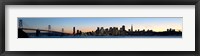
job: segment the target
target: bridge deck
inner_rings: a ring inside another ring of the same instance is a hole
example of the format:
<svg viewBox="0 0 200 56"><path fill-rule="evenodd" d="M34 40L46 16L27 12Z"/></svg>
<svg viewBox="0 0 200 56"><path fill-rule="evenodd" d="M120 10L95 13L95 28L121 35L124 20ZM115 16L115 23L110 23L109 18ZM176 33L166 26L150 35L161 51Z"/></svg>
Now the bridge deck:
<svg viewBox="0 0 200 56"><path fill-rule="evenodd" d="M44 31L49 31L49 30L38 29L28 28L18 28L21 29L26 30L30 30L37 31L35 30ZM55 31L50 30L51 33L52 32L61 33L63 32Z"/></svg>

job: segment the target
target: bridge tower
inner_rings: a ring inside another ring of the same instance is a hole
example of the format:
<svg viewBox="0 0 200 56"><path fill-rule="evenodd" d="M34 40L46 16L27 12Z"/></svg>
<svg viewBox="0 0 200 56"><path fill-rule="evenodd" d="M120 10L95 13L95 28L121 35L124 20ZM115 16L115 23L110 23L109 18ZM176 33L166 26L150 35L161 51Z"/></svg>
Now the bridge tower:
<svg viewBox="0 0 200 56"><path fill-rule="evenodd" d="M50 36L51 30L51 25L48 25L48 36Z"/></svg>
<svg viewBox="0 0 200 56"><path fill-rule="evenodd" d="M20 19L18 23L19 25L18 26L19 28L23 28L23 21Z"/></svg>
<svg viewBox="0 0 200 56"><path fill-rule="evenodd" d="M48 29L50 32L51 28L51 25L48 25Z"/></svg>
<svg viewBox="0 0 200 56"><path fill-rule="evenodd" d="M64 28L62 28L62 33L64 33Z"/></svg>
<svg viewBox="0 0 200 56"><path fill-rule="evenodd" d="M62 31L61 36L65 35L64 34L64 28L62 28Z"/></svg>

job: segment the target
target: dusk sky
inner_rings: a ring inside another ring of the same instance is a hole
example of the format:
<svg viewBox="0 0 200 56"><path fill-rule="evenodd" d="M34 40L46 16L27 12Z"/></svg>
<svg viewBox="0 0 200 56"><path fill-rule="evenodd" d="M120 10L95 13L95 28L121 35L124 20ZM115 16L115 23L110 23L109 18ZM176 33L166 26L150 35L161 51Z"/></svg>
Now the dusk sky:
<svg viewBox="0 0 200 56"><path fill-rule="evenodd" d="M131 25L133 25L133 30L137 30L138 29L142 30L145 29L145 30L149 29L155 31L165 31L170 28L177 30L177 31L180 30L182 31L182 17L168 17L164 18L154 17L136 17L128 18L124 17L119 18L121 17L116 18L112 17L48 17L50 18L46 17L19 17L18 20L23 20L23 27L26 28L44 29L48 29L48 25L51 25L51 29L55 31L61 31L62 28L64 28L64 32L67 33L72 33L73 29L73 27L76 27L76 30L81 30L82 32L95 31L97 27L104 27L105 30L105 28L114 27L118 27L118 29L123 25L125 25L126 29L127 30L131 28Z"/></svg>

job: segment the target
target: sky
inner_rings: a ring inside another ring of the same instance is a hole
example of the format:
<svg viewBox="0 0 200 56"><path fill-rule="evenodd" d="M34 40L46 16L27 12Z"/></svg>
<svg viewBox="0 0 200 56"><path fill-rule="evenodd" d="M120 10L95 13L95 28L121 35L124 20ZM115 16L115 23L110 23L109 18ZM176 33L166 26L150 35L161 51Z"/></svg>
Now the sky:
<svg viewBox="0 0 200 56"><path fill-rule="evenodd" d="M170 28L174 29L178 31L178 30L182 31L182 24L183 22L182 17L114 17L116 18L112 17L20 17L19 16L18 21L21 20L23 21L23 27L26 28L43 29L48 29L48 25L51 25L51 30L58 31L62 31L62 28L64 28L64 32L67 33L72 33L73 31L73 27L77 28L75 29L77 30L81 30L83 32L95 31L97 28L98 27L104 27L105 30L105 28L114 27L118 27L118 29L122 27L122 25L125 25L126 30L130 29L132 24L133 28L133 30L139 30L137 29L144 30L142 29L147 30L149 29L155 31L165 31Z"/></svg>

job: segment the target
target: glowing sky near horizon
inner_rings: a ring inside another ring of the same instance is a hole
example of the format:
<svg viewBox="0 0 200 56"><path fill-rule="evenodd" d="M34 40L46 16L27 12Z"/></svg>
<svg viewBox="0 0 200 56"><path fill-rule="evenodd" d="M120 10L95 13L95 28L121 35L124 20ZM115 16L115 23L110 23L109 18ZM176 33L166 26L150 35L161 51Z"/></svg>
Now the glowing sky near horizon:
<svg viewBox="0 0 200 56"><path fill-rule="evenodd" d="M131 25L133 25L133 30L137 30L138 29L142 30L145 29L145 30L149 29L155 31L167 31L165 30L171 28L173 29L182 31L182 25L183 21L182 17L129 17L131 18L125 17L115 17L117 18L111 17L32 17L34 18L28 17L19 17L18 20L23 20L23 27L26 28L44 29L48 29L48 25L51 25L51 29L55 31L61 31L62 28L64 28L64 32L67 33L72 33L73 31L73 27L76 27L76 30L81 30L82 32L95 31L97 27L104 27L105 30L105 28L114 27L118 27L118 29L123 25L125 25L126 29L127 30L131 28Z"/></svg>

